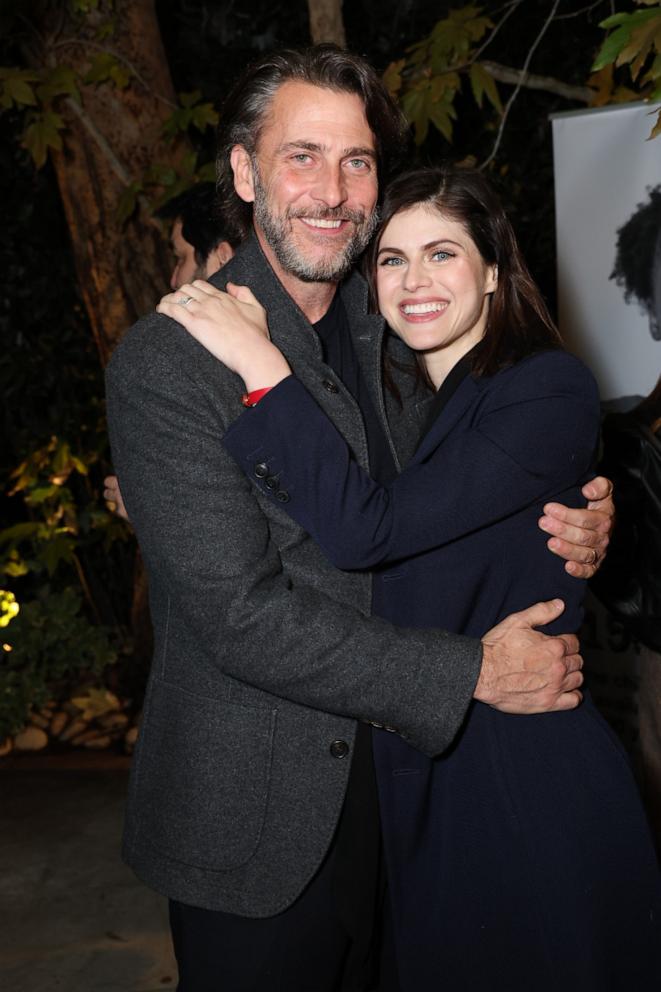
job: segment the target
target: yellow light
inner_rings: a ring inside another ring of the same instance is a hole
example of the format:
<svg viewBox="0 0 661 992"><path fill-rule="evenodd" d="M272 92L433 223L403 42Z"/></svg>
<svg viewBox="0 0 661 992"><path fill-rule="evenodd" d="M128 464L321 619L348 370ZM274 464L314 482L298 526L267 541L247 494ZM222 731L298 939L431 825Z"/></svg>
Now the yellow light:
<svg viewBox="0 0 661 992"><path fill-rule="evenodd" d="M2 647L5 652L11 652L12 650L12 646L6 643L5 642L2 646Z"/></svg>

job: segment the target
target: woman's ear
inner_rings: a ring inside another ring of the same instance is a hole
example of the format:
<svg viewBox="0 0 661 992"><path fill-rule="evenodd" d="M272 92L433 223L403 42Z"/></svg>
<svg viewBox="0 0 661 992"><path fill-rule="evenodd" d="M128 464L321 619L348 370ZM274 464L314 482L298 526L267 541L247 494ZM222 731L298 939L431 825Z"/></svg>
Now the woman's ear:
<svg viewBox="0 0 661 992"><path fill-rule="evenodd" d="M487 275L486 286L485 293L494 293L498 284L498 267L496 264L489 267Z"/></svg>
<svg viewBox="0 0 661 992"><path fill-rule="evenodd" d="M254 190L253 173L251 158L244 146L237 144L232 149L230 155L230 161L234 176L234 183L235 189L239 197L247 203L254 202L255 196Z"/></svg>

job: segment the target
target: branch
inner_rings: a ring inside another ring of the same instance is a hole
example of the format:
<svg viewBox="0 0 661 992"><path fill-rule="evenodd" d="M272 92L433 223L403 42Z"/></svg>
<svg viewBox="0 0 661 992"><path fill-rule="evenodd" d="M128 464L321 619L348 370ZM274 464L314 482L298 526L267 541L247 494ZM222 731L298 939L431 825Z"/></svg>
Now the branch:
<svg viewBox="0 0 661 992"><path fill-rule="evenodd" d="M77 45L94 49L111 56L126 66L144 89L156 99L165 104L171 109L177 109L177 105L152 89L131 61L123 55L96 42L89 40L70 38L66 38L52 44L51 50L62 47L69 47Z"/></svg>
<svg viewBox="0 0 661 992"><path fill-rule="evenodd" d="M553 77L541 76L528 73L523 69L519 70L490 61L484 61L480 63L492 77L500 82L553 93L567 99L589 104L595 92L587 86L575 86L564 82Z"/></svg>
<svg viewBox="0 0 661 992"><path fill-rule="evenodd" d="M70 97L66 97L64 102L68 109L76 115L83 126L96 143L106 158L112 170L124 186L129 186L133 179L126 168L116 155L105 137L99 130L94 122L80 105Z"/></svg>
<svg viewBox="0 0 661 992"><path fill-rule="evenodd" d="M494 145L490 154L481 165L479 168L484 169L495 158L501 142L508 115L528 74L528 68L534 53L553 20L557 11L560 0L554 0L553 6L540 31L527 54L521 73L521 77L518 82L506 105L502 116Z"/></svg>

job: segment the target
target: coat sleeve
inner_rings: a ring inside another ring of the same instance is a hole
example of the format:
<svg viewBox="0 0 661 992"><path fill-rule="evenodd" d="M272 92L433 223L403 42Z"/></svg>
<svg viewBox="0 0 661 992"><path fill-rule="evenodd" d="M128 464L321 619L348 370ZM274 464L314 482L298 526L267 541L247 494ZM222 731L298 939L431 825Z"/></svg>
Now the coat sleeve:
<svg viewBox="0 0 661 992"><path fill-rule="evenodd" d="M409 466L390 485L378 485L353 459L342 437L295 377L289 377L231 426L223 443L255 483L255 463L278 465L280 487L290 498L283 508L315 538L331 561L342 569L363 569L435 548L489 525L542 499L546 500L581 480L591 466L597 441L599 411L596 384L587 369L574 357L560 351L535 355L491 380L472 413L471 426L450 432L435 448L427 445L425 457Z"/></svg>
<svg viewBox="0 0 661 992"><path fill-rule="evenodd" d="M279 697L326 712L391 726L426 754L439 754L451 741L462 722L481 668L481 644L476 640L439 631L400 629L333 599L324 590L322 581L295 582L285 569L278 548L271 536L271 522L261 507L254 490L220 443L224 427L206 391L176 355L143 340L164 333L160 324L141 336L132 334L120 345L107 371L108 417L114 463L150 577L170 602L168 623L180 625L206 649L208 663L227 675ZM325 565L311 546L309 561ZM225 369L226 387L239 392Z"/></svg>

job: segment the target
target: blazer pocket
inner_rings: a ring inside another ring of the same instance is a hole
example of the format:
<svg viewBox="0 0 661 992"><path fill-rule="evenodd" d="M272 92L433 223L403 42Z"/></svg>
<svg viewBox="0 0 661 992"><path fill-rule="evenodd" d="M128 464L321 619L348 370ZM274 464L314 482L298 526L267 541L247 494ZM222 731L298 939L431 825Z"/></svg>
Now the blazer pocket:
<svg viewBox="0 0 661 992"><path fill-rule="evenodd" d="M266 813L276 712L263 709L256 710L219 699L198 696L157 679L152 684L137 756L136 789L140 812L138 831L143 841L174 860L207 870L230 870L245 864L254 853L259 843Z"/></svg>

